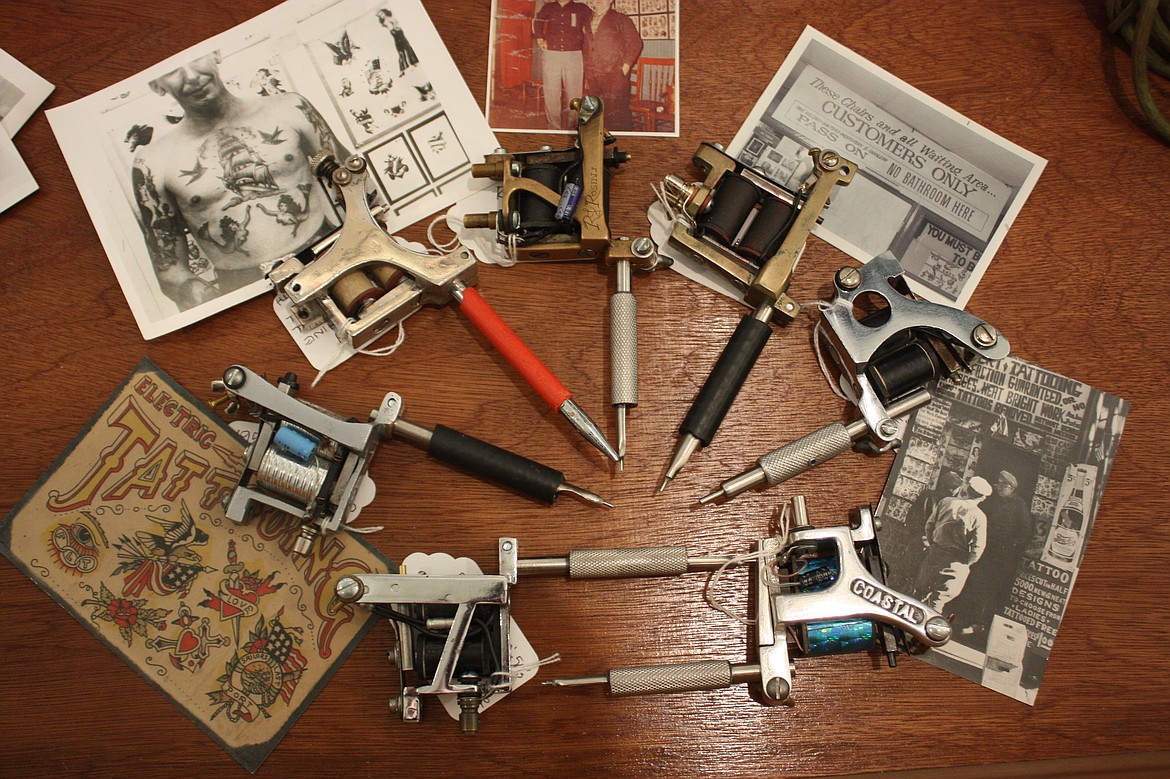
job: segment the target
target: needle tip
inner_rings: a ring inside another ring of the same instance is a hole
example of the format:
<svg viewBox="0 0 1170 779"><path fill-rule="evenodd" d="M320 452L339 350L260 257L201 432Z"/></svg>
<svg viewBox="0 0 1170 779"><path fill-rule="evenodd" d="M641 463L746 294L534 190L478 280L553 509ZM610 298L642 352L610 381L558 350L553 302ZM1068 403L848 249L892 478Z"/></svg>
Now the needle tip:
<svg viewBox="0 0 1170 779"><path fill-rule="evenodd" d="M720 489L702 497L698 501L699 505L707 505L713 502L723 495L723 490Z"/></svg>
<svg viewBox="0 0 1170 779"><path fill-rule="evenodd" d="M662 493L672 480L671 476L666 476L663 481L658 491L660 493Z"/></svg>
<svg viewBox="0 0 1170 779"><path fill-rule="evenodd" d="M620 457L617 462L618 466L618 470L621 472L624 472L624 457Z"/></svg>
<svg viewBox="0 0 1170 779"><path fill-rule="evenodd" d="M599 504L603 507L610 508L614 508L614 504L610 502L603 499Z"/></svg>

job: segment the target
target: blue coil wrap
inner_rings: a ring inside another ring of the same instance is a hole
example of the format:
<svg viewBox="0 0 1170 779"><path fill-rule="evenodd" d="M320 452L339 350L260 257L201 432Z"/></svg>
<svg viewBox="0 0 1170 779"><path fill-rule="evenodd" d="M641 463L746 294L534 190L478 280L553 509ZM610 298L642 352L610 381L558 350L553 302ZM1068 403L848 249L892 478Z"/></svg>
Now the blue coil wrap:
<svg viewBox="0 0 1170 779"><path fill-rule="evenodd" d="M804 627L806 652L808 656L817 656L868 651L874 646L875 636L875 626L871 620L855 618L851 619L807 623Z"/></svg>

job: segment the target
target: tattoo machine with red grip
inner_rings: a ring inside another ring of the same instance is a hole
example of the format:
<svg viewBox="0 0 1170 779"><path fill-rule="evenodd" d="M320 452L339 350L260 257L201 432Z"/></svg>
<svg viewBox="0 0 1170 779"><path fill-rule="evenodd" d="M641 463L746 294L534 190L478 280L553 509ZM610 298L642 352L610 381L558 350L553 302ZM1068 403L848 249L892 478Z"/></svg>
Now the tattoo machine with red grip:
<svg viewBox="0 0 1170 779"><path fill-rule="evenodd" d="M243 473L224 504L228 518L244 524L258 506L270 506L299 518L303 526L293 551L307 555L319 535L344 525L354 511L358 489L381 440L399 438L425 451L428 455L484 479L550 504L564 492L594 506L611 506L598 495L566 482L561 472L440 424L431 429L402 418L403 400L397 393L388 392L366 422L346 418L295 397L298 386L295 374L287 374L274 385L241 365L232 365L212 388L225 394L213 406L227 399L229 414L243 406L260 421L260 428L245 454Z"/></svg>
<svg viewBox="0 0 1170 779"><path fill-rule="evenodd" d="M616 413L616 437L620 466L626 451L626 418L629 409L637 406L637 308L631 285L634 270L651 271L671 261L655 252L653 243L647 236L633 240L612 236L609 225L609 184L611 172L630 157L613 146L614 137L605 129L604 104L599 97L587 95L570 103L578 113L576 147L556 151L549 145L532 152L509 152L501 147L472 168L472 176L499 181L500 207L497 211L465 215L465 227L496 230L497 241L505 246L511 259L521 261L601 260L614 270L617 285L610 304L611 399Z"/></svg>
<svg viewBox="0 0 1170 779"><path fill-rule="evenodd" d="M287 295L297 316L306 327L325 321L350 348L363 348L420 309L424 304L439 305L454 299L475 325L549 405L560 412L591 443L616 462L618 456L601 431L549 370L473 288L478 279L475 257L461 244L449 253L439 255L421 254L407 249L386 232L370 210L366 196L367 162L355 154L340 164L333 156L323 152L310 159L315 175L331 182L342 194L346 217L339 231L308 252L282 261L268 274L277 290Z"/></svg>

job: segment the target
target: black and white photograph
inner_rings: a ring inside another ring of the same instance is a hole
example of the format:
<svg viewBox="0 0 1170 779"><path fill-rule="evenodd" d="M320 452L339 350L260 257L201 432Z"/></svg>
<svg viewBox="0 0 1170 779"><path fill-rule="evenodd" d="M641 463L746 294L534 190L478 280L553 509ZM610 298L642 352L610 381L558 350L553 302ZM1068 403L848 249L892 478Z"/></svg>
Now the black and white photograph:
<svg viewBox="0 0 1170 779"><path fill-rule="evenodd" d="M36 182L13 142L8 136L0 133L0 213L34 192L38 188Z"/></svg>
<svg viewBox="0 0 1170 779"><path fill-rule="evenodd" d="M386 213L390 229L406 226L487 185L469 179L472 157L489 153L497 143L419 2L293 0L96 94L50 112L50 120L143 335L148 339L170 332L270 289L265 275L278 260L314 244L339 227L340 217L323 185L311 173L308 157L323 150L343 159L353 152L367 158L378 195L392 206ZM417 137L423 144L391 159L392 141Z"/></svg>
<svg viewBox="0 0 1170 779"><path fill-rule="evenodd" d="M850 184L836 193L815 234L863 263L888 250L901 262L914 292L934 302L964 307L1044 168L1044 159L997 135L881 69L808 26L732 141L728 152L789 189L796 189L812 170L809 148L831 149L856 164L857 173Z"/></svg>
<svg viewBox="0 0 1170 779"><path fill-rule="evenodd" d="M890 585L925 602L951 619L954 633L950 643L921 655L925 661L1021 701L1033 704L1080 564L1130 406L1126 401L1013 356L996 362L975 364L965 376L932 385L933 402L912 416L878 509L883 525L883 551Z"/></svg>
<svg viewBox="0 0 1170 779"><path fill-rule="evenodd" d="M53 85L2 49L0 49L0 126L10 138L15 136L17 132L54 89Z"/></svg>
<svg viewBox="0 0 1170 779"><path fill-rule="evenodd" d="M493 0L487 109L488 121L496 131L574 133L577 119L569 104L586 93L603 99L607 129L614 133L678 136L678 0Z"/></svg>

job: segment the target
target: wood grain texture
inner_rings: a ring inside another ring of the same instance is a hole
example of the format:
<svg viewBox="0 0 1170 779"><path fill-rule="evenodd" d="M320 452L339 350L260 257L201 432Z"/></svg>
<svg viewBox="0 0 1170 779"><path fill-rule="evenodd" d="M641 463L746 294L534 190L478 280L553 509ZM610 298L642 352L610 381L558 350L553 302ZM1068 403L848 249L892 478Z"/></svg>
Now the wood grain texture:
<svg viewBox="0 0 1170 779"><path fill-rule="evenodd" d="M660 698L606 699L598 690L554 691L529 684L486 715L478 737L467 737L434 708L421 726L405 726L385 710L398 681L385 661L389 629L373 631L268 759L259 775L433 775L808 776L1157 750L1170 748L1170 654L1164 649L1169 540L1164 384L1170 370L1166 311L1170 152L1133 120L1128 54L1105 36L1097 2L777 2L768 0L682 2L681 138L622 140L634 157L615 180L613 226L620 233L644 233L651 184L669 172L685 173L699 141L729 141L803 29L809 23L936 98L1050 161L968 308L1002 327L1018 355L1126 398L1134 403L1117 462L1035 707L1028 707L913 660L893 671L859 655L811 660L798 667L796 708L765 709L741 688ZM693 509L697 497L768 449L841 417L843 409L824 387L808 345L807 321L776 332L714 444L662 495L655 494L682 416L740 314L733 304L668 272L634 280L640 312L642 404L633 412L627 470L617 474L527 388L454 309L428 310L409 320L405 345L392 359L354 359L305 396L342 413L365 414L389 388L402 393L413 421L447 424L557 467L573 482L606 495L618 508L602 513L566 500L549 509L457 474L401 443L384 446L372 466L379 497L362 516L389 529L372 539L393 560L415 550L468 555L491 567L498 535L518 536L523 555L554 555L582 547L684 544L698 551L740 550L765 533L780 492L746 495L728 506ZM6 318L0 339L6 370L0 511L9 512L143 355L198 395L233 361L273 374L310 371L261 298L153 342L142 341L42 111L15 138L41 190L0 217L0 289ZM3 604L0 776L244 775L241 768L11 565L0 564ZM523 581L514 594L514 615L541 655L561 652L557 675L593 674L612 666L745 656L745 630L701 605L702 580L696 577L667 581L595 582ZM49 107L85 96L267 9L262 0L186 4L87 0L7 4L0 45L56 85ZM607 299L613 281L592 265L482 268L481 291L574 391L583 408L608 421ZM877 500L890 463L850 454L793 480L785 494L806 494L816 523L837 524L853 506ZM488 2L426 1L426 6L481 106L487 80ZM819 296L845 255L814 239L793 284L798 300ZM510 149L538 146L535 136L501 136ZM731 573L729 595L745 581Z"/></svg>

